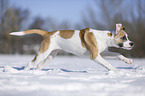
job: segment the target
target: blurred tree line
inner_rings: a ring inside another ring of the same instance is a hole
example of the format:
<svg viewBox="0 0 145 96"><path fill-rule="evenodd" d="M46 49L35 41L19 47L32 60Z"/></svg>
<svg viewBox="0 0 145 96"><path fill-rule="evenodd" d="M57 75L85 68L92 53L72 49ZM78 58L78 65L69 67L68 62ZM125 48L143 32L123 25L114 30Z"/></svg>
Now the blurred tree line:
<svg viewBox="0 0 145 96"><path fill-rule="evenodd" d="M135 44L134 48L130 51L128 51L121 49L113 48L109 48L109 50L114 51L118 51L126 56L137 57L145 57L145 27L145 1L143 0L95 0L92 2L94 6L92 6L88 4L86 7L85 11L80 13L82 20L76 24L71 24L71 22L67 21L66 20L60 23L58 23L56 19L51 17L43 18L39 16L37 16L31 20L33 22L29 22L29 18L30 14L29 10L15 7L10 7L8 3L10 2L7 0L0 0L0 53L5 54L17 54L15 53L24 54L31 54L35 53L38 49L43 38L41 36L37 35L30 35L22 37L20 37L8 36L9 32L24 30L33 29L35 29L33 28L45 30L50 32L55 30L80 29L86 28L88 27L97 29L110 30L115 28L115 24L118 23L122 23L125 27L126 25L126 32L128 33L130 40L132 40Z"/></svg>

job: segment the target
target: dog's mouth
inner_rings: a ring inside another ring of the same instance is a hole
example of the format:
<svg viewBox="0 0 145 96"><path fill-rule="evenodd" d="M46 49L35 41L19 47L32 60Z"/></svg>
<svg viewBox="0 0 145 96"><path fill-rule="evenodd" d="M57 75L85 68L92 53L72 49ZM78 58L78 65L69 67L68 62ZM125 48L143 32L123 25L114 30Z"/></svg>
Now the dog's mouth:
<svg viewBox="0 0 145 96"><path fill-rule="evenodd" d="M133 48L131 47L122 47L123 49L130 50Z"/></svg>
<svg viewBox="0 0 145 96"><path fill-rule="evenodd" d="M130 50L134 47L130 47L120 46L115 46L118 48L127 49L125 50Z"/></svg>
<svg viewBox="0 0 145 96"><path fill-rule="evenodd" d="M122 49L130 50L133 48L131 47L125 47Z"/></svg>

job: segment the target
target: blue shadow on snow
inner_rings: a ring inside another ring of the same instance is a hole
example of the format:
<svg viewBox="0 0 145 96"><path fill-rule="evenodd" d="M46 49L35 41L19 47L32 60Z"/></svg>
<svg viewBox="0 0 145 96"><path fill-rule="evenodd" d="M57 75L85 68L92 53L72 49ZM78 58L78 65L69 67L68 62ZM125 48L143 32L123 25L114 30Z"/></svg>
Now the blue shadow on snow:
<svg viewBox="0 0 145 96"><path fill-rule="evenodd" d="M59 69L64 72L69 72L82 73L87 73L87 71L75 71L64 69ZM15 69L21 71L19 70L24 70L25 66L21 66L23 67L12 67ZM53 70L55 69L42 69L42 71L46 71ZM34 70L34 68L30 68L30 70Z"/></svg>
<svg viewBox="0 0 145 96"><path fill-rule="evenodd" d="M115 67L118 69L137 69L137 66L136 68L132 67Z"/></svg>

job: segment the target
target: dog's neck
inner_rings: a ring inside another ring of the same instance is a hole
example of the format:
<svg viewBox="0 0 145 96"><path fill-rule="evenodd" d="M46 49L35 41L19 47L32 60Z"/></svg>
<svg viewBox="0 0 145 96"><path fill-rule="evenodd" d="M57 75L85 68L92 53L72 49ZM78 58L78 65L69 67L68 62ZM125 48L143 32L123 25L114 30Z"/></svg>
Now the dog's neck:
<svg viewBox="0 0 145 96"><path fill-rule="evenodd" d="M112 36L107 38L106 40L108 48L109 47L115 47L116 45L114 41L114 35L112 35Z"/></svg>
<svg viewBox="0 0 145 96"><path fill-rule="evenodd" d="M116 47L115 41L114 40L114 36L116 33L116 29L111 30L108 32L110 32L112 36L110 38L109 36L107 40L108 42L108 47Z"/></svg>
<svg viewBox="0 0 145 96"><path fill-rule="evenodd" d="M114 42L114 37L115 33L113 29L112 31L101 31L104 33L102 39L101 37L102 41L106 42L106 47L116 47L115 40ZM111 33L111 36L108 36L109 33Z"/></svg>
<svg viewBox="0 0 145 96"><path fill-rule="evenodd" d="M116 46L114 40L114 35L109 33L111 33L111 32L107 30L91 30L94 34L96 36L96 40L97 39L101 42L98 42L99 46L99 47L103 47L100 49L104 49L102 51L108 48L109 47L115 47Z"/></svg>

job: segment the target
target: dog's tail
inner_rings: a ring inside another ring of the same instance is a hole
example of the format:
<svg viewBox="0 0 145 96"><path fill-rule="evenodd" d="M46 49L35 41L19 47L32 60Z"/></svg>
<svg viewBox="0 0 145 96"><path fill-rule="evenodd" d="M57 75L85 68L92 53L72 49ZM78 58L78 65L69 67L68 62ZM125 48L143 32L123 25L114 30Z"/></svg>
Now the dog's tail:
<svg viewBox="0 0 145 96"><path fill-rule="evenodd" d="M48 32L43 30L35 29L31 29L33 30L29 30L17 32L11 32L10 35L21 36L29 34L38 34L42 36L46 36L44 35L48 33Z"/></svg>

